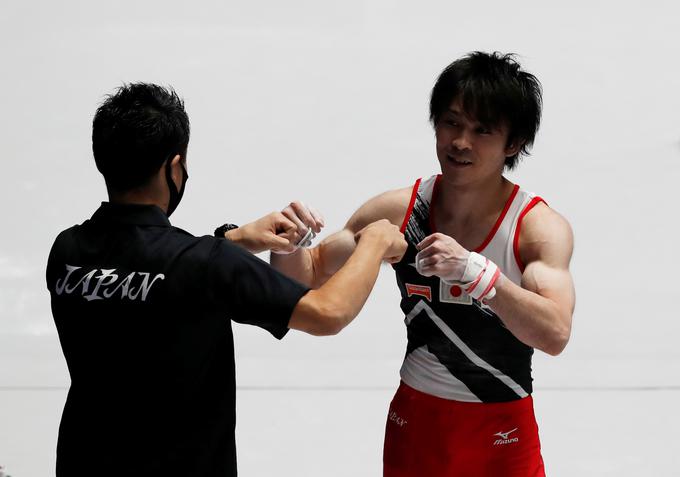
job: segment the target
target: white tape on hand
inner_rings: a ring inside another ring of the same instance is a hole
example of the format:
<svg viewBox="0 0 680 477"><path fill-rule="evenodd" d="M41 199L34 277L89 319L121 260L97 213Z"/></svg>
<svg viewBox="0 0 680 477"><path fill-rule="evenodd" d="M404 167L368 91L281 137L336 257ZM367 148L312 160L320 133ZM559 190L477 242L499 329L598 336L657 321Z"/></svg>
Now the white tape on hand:
<svg viewBox="0 0 680 477"><path fill-rule="evenodd" d="M462 276L459 281L463 283L470 283L476 279L486 266L487 258L475 252L470 252L468 257L466 266Z"/></svg>
<svg viewBox="0 0 680 477"><path fill-rule="evenodd" d="M307 248L311 246L312 242L316 235L312 229L308 228L304 236L302 236L298 242L294 244L292 250L271 250L272 253L280 255L287 255L292 254L296 252L301 248Z"/></svg>
<svg viewBox="0 0 680 477"><path fill-rule="evenodd" d="M302 248L307 248L311 245L313 240L316 236L315 232L310 228L308 228L306 233L305 234L295 245L295 249Z"/></svg>
<svg viewBox="0 0 680 477"><path fill-rule="evenodd" d="M500 270L496 264L482 255L472 251L469 255L465 270L462 277L459 281L453 281L443 280L448 284L458 284L470 296L479 301L493 298L496 293L494 286L500 275Z"/></svg>
<svg viewBox="0 0 680 477"><path fill-rule="evenodd" d="M465 284L463 288L468 295L477 300L481 301L485 298L489 299L495 296L495 291L494 286L500 275L500 270L495 263L485 258L485 267L473 281Z"/></svg>
<svg viewBox="0 0 680 477"><path fill-rule="evenodd" d="M415 258L415 267L417 272L421 275L425 276L423 272L423 267L422 262L423 264L424 259L420 259L417 254Z"/></svg>

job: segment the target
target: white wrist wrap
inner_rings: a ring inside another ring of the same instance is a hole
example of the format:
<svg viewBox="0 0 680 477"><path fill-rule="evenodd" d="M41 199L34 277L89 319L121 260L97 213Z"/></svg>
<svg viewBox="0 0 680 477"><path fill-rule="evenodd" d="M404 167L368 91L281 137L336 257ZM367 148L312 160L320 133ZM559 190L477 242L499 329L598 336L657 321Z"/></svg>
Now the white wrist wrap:
<svg viewBox="0 0 680 477"><path fill-rule="evenodd" d="M493 298L496 293L494 286L500 275L500 270L496 264L485 257L475 252L471 252L464 272L459 282L466 293L473 298L479 301Z"/></svg>
<svg viewBox="0 0 680 477"><path fill-rule="evenodd" d="M475 280L484 269L485 269L487 260L485 257L475 252L470 252L467 262L466 267L460 280L460 282L465 283L469 283Z"/></svg>

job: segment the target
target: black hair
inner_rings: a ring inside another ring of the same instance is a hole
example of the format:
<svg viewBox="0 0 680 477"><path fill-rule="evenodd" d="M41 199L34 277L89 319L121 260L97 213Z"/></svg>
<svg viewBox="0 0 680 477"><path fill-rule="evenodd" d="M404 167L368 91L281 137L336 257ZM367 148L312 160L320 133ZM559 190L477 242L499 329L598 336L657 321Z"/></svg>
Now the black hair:
<svg viewBox="0 0 680 477"><path fill-rule="evenodd" d="M542 93L541 84L535 76L523 70L513 54L487 53L475 51L455 61L446 67L437 80L432 91L430 103L430 120L435 128L441 117L449 108L452 101L460 98L466 114L488 127L496 127L502 122L506 122L509 128L508 144L523 140L522 148L513 156L506 158L505 165L508 169L514 168L520 155L528 155L540 124L542 105Z"/></svg>
<svg viewBox="0 0 680 477"><path fill-rule="evenodd" d="M167 159L179 154L185 158L189 140L190 130L189 120L184 108L184 102L171 87L167 88L150 83L130 83L119 87L114 93L107 96L97 110L93 120L92 143L94 158L98 169L104 177L108 188L119 191L125 191L145 184Z"/></svg>

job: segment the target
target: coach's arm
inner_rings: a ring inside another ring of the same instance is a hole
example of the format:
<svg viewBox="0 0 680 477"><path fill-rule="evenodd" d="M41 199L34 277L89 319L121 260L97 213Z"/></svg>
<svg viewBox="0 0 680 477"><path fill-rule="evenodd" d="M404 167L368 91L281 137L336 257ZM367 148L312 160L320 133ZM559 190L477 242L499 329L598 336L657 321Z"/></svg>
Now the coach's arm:
<svg viewBox="0 0 680 477"><path fill-rule="evenodd" d="M370 224L357 233L352 239L356 244L352 253L343 266L317 289L309 291L297 304L289 322L289 328L306 332L313 335L330 335L338 333L358 315L373 287L377 278L382 260L393 263L401 259L407 248L407 244L402 234L396 226L383 219Z"/></svg>

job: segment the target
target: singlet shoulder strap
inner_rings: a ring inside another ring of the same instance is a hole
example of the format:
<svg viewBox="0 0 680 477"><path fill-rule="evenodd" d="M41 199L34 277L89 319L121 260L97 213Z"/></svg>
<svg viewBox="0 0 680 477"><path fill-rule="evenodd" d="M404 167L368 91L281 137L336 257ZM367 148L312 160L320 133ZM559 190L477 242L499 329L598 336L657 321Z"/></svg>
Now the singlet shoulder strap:
<svg viewBox="0 0 680 477"><path fill-rule="evenodd" d="M513 214L507 214L513 206L518 207L518 202L516 199L520 190L519 186L515 184L511 193L507 200L501 213L483 243L474 250L476 252L481 253L495 237L498 231L506 220L506 216L510 220L514 219Z"/></svg>
<svg viewBox="0 0 680 477"><path fill-rule="evenodd" d="M435 188L436 183L439 179L441 175L434 175L424 180L421 178L417 179L412 189L409 205L400 229L403 233L408 226L409 222L412 218L414 207L424 208L429 209Z"/></svg>
<svg viewBox="0 0 680 477"><path fill-rule="evenodd" d="M418 193L422 178L418 178L415 182L412 191L408 207L403 220L400 230L403 233L405 230L411 215L416 199Z"/></svg>
<svg viewBox="0 0 680 477"><path fill-rule="evenodd" d="M415 244L420 242L430 233L428 225L432 200L436 189L435 185L440 175L435 175L425 179L418 179L413 187L408 208L401 226L401 230L407 240Z"/></svg>
<svg viewBox="0 0 680 477"><path fill-rule="evenodd" d="M543 198L532 193L527 193L527 197L525 200L522 208L518 215L515 227L512 241L513 253L516 263L522 273L525 269L525 265L520 257L519 246L519 241L523 219L535 206L542 202L547 205L547 203Z"/></svg>

